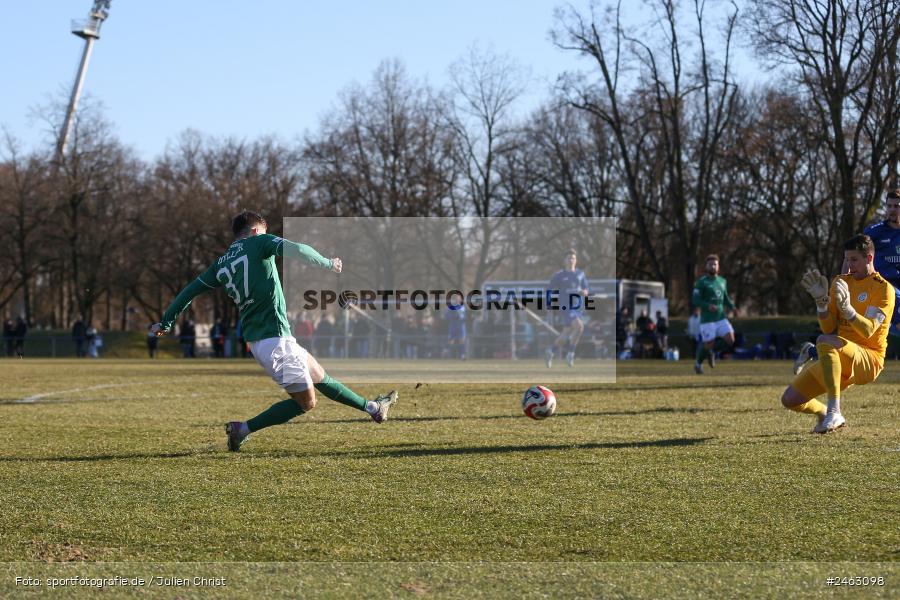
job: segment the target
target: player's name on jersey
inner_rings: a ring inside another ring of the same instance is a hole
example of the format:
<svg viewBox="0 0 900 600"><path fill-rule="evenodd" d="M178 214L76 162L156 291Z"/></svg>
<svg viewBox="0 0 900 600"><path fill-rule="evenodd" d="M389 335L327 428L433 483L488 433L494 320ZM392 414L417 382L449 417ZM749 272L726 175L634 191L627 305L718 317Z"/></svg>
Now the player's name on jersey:
<svg viewBox="0 0 900 600"><path fill-rule="evenodd" d="M243 253L243 245L239 243L235 243L231 245L226 253L218 258L217 264L220 265L233 258L234 258Z"/></svg>

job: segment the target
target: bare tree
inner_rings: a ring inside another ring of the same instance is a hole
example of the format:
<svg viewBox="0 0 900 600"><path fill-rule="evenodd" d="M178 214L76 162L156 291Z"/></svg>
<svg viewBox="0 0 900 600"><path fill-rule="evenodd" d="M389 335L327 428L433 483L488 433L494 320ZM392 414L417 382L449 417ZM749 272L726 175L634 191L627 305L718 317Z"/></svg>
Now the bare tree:
<svg viewBox="0 0 900 600"><path fill-rule="evenodd" d="M898 123L900 119L900 74L897 55L900 36L900 2L896 0L751 0L748 32L759 54L772 64L789 69L818 120L832 158L835 177L833 193L839 215L841 237L845 239L857 232L872 217L898 158Z"/></svg>
<svg viewBox="0 0 900 600"><path fill-rule="evenodd" d="M667 283L678 282L682 302L686 301L692 287L703 238L713 207L725 195L714 186L721 163L722 141L729 129L738 91L730 67L731 47L738 13L734 5L721 27L722 61L713 60L707 31L710 19L701 0L693 1L690 19L694 28L686 40L675 0L658 0L648 3L657 17L639 33L626 30L621 19L621 4L606 6L602 18L594 7L587 16L570 7L558 11L554 41L559 47L590 58L599 76L599 83L575 75L563 79L562 86L571 104L599 118L611 131L628 207L623 215L635 225L633 230L626 227L619 233L638 242L649 275ZM698 49L692 62L686 55L692 41ZM629 82L624 75L636 71L640 76ZM649 39L663 40L665 44L651 45Z"/></svg>
<svg viewBox="0 0 900 600"><path fill-rule="evenodd" d="M23 155L18 141L8 132L4 131L4 171L0 181L0 193L5 208L0 213L0 228L9 239L3 247L8 248L9 268L0 270L0 308L7 304L16 292L21 290L25 319L29 322L33 321L33 307L32 291L34 287L33 277L48 263L49 255L40 237L49 218L48 189L48 162L45 157L35 154Z"/></svg>

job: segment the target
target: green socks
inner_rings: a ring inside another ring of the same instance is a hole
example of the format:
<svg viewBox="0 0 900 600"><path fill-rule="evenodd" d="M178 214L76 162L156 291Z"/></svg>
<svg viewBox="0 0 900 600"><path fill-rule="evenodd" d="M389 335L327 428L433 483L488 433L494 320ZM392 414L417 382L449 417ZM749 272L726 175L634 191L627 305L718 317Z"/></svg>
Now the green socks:
<svg viewBox="0 0 900 600"><path fill-rule="evenodd" d="M250 432L257 431L261 429L285 423L305 412L293 399L287 399L274 404L258 415L247 421L247 425Z"/></svg>
<svg viewBox="0 0 900 600"><path fill-rule="evenodd" d="M287 399L274 404L264 411L246 422L248 428L250 432L285 423L305 412L293 399ZM338 381L326 374L322 382L315 384L315 389L330 399L365 412L368 400L360 396Z"/></svg>
<svg viewBox="0 0 900 600"><path fill-rule="evenodd" d="M707 354L707 350L704 343L699 343L696 356L696 364L702 364Z"/></svg>
<svg viewBox="0 0 900 600"><path fill-rule="evenodd" d="M329 375L325 374L323 380L319 383L315 383L315 389L328 398L348 406L362 411L366 410L367 400L354 392L346 386Z"/></svg>

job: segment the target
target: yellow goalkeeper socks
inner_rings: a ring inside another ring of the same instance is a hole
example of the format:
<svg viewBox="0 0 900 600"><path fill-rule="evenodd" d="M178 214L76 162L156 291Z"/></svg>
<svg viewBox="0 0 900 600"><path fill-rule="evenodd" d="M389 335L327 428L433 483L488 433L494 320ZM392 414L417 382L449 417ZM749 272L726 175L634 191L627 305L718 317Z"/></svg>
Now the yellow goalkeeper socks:
<svg viewBox="0 0 900 600"><path fill-rule="evenodd" d="M809 414L813 414L817 416L824 416L826 413L826 406L814 398L802 404L790 407L790 410L801 413Z"/></svg>
<svg viewBox="0 0 900 600"><path fill-rule="evenodd" d="M819 363L822 368L824 383L827 393L828 399L839 399L840 395L840 387L841 365L839 352L833 345L826 343L818 343L816 346L819 356Z"/></svg>

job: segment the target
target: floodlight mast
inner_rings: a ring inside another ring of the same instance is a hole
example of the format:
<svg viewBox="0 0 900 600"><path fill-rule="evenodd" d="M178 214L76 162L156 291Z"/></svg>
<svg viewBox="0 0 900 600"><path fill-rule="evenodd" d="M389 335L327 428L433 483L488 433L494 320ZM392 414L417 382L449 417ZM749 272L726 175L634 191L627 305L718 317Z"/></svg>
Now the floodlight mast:
<svg viewBox="0 0 900 600"><path fill-rule="evenodd" d="M64 157L73 125L78 102L80 97L88 64L92 51L94 41L100 38L100 29L104 20L108 19L111 0L94 0L93 7L87 19L81 20L73 20L71 30L73 34L85 40L85 44L79 68L73 87L62 128L59 137L59 141L57 150L59 160Z"/></svg>

